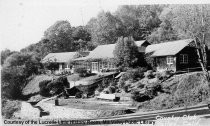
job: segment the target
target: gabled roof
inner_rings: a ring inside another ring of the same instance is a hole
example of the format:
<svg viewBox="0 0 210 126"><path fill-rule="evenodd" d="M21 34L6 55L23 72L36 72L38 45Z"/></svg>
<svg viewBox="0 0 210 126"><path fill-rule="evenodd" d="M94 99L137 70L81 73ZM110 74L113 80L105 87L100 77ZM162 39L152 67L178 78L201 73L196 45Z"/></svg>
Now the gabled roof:
<svg viewBox="0 0 210 126"><path fill-rule="evenodd" d="M188 45L194 40L191 39L187 39L183 40L180 40L168 42L156 44L154 44L147 46L145 52L148 53L154 53L150 56L155 57L162 56L175 55Z"/></svg>
<svg viewBox="0 0 210 126"><path fill-rule="evenodd" d="M150 43L146 40L142 40L140 41L135 41L135 43L138 47L142 46L146 41L149 45Z"/></svg>
<svg viewBox="0 0 210 126"><path fill-rule="evenodd" d="M114 58L114 56L113 52L115 48L115 45L117 44L109 44L107 45L100 45L98 46L92 51L90 53L87 57L82 58L83 60L90 59L103 59L110 58ZM135 41L135 42L138 47L142 46L143 43L147 41L145 40L141 40L143 41ZM77 60L76 58L75 60Z"/></svg>
<svg viewBox="0 0 210 126"><path fill-rule="evenodd" d="M43 63L50 62L55 62L60 63L69 62L69 61L79 57L84 57L90 54L89 53L88 51L85 52L70 52L54 53L50 53L46 56L43 58L41 62Z"/></svg>
<svg viewBox="0 0 210 126"><path fill-rule="evenodd" d="M88 55L86 56L77 58L72 61L80 61L87 60L88 59ZM90 50L88 54L92 53L91 52Z"/></svg>
<svg viewBox="0 0 210 126"><path fill-rule="evenodd" d="M75 57L77 53L78 52L63 52L61 53L50 53L43 58L41 62L43 63L50 62L55 62L59 63L60 62L65 63L63 62L68 62L72 59L77 58Z"/></svg>
<svg viewBox="0 0 210 126"><path fill-rule="evenodd" d="M103 58L101 59L108 58L114 58L114 56L113 52L115 48L115 44L110 44L106 45L100 45L98 46L92 51L90 53L87 57L88 58L96 59Z"/></svg>

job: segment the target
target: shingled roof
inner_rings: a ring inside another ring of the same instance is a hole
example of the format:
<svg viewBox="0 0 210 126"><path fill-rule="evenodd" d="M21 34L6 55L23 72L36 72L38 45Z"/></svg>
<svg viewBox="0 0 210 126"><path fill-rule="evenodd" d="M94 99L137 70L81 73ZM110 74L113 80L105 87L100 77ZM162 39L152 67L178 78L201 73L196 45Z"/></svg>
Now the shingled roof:
<svg viewBox="0 0 210 126"><path fill-rule="evenodd" d="M50 53L46 56L43 58L41 62L43 63L50 62L48 61L53 62L62 63L69 62L69 61L82 56L82 57L85 56L86 56L90 53L88 52L64 52L60 53Z"/></svg>
<svg viewBox="0 0 210 126"><path fill-rule="evenodd" d="M83 58L83 60L90 59L101 59L114 58L114 56L113 52L115 48L115 45L117 44L110 44L106 45L101 45L97 46L93 51L92 50L88 56ZM147 41L145 40L141 40L143 41L135 41L135 42L138 47L142 46L143 43Z"/></svg>
<svg viewBox="0 0 210 126"><path fill-rule="evenodd" d="M147 46L145 52L148 53L152 53L152 55L150 56L155 57L162 56L175 55L179 52L184 48L190 44L193 40L191 39L184 39L186 40L181 40L166 42L164 43L154 44Z"/></svg>
<svg viewBox="0 0 210 126"><path fill-rule="evenodd" d="M89 58L95 59L104 58L102 59L107 58L114 58L113 52L115 47L115 44L109 44L107 45L100 45L97 47L92 51L90 53L88 57Z"/></svg>

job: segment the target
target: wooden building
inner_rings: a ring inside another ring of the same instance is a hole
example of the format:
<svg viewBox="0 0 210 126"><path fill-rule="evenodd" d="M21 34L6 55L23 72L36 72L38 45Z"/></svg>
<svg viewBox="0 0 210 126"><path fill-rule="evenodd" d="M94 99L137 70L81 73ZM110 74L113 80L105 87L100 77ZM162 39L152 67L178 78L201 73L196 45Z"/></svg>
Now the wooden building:
<svg viewBox="0 0 210 126"><path fill-rule="evenodd" d="M197 55L194 41L191 39L184 39L186 40L182 40L167 42L158 44L154 44L147 46L146 51L144 52L152 54L151 55L151 58L154 58L154 62L157 71L171 70L175 72L176 71L185 71L190 68L200 67L199 66L198 57Z"/></svg>
<svg viewBox="0 0 210 126"><path fill-rule="evenodd" d="M117 68L114 63L114 56L113 52L116 44L109 44L107 45L100 45L98 46L92 51L90 53L87 57L83 57L75 59L74 58L74 63L76 68L81 67L83 67L89 70L93 73L105 72L112 71L116 70ZM151 44L148 41L144 40L142 41L135 41L135 42L139 49L139 52L144 53L147 46Z"/></svg>
<svg viewBox="0 0 210 126"><path fill-rule="evenodd" d="M44 57L41 61L41 63L46 64L46 63L55 64L55 68L57 68L54 70L62 72L63 71L70 71L72 68L71 60L72 62L72 60L80 57L84 57L88 55L90 53L88 52L64 52L60 53L50 53Z"/></svg>

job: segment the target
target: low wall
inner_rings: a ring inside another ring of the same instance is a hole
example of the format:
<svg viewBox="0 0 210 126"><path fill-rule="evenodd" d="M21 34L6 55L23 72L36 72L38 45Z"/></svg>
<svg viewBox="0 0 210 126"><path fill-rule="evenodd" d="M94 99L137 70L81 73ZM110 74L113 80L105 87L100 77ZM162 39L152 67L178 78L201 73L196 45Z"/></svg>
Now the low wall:
<svg viewBox="0 0 210 126"><path fill-rule="evenodd" d="M116 98L115 94L108 94L100 93L99 97L98 95L97 98L101 99L110 100L114 100Z"/></svg>

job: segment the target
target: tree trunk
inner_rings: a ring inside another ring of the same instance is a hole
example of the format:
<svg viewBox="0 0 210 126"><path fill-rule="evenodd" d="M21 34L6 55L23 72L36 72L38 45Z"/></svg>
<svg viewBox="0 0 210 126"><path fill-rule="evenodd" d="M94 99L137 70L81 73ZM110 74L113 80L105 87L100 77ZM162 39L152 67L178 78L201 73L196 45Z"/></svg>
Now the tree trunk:
<svg viewBox="0 0 210 126"><path fill-rule="evenodd" d="M198 60L201 66L202 70L203 71L206 78L208 82L210 82L210 78L207 67L207 63L205 63L207 57L206 56L206 50L204 45L206 44L202 43L199 44L201 45L198 45L197 38L194 39L195 43L198 57ZM204 42L204 40L202 41Z"/></svg>
<svg viewBox="0 0 210 126"><path fill-rule="evenodd" d="M201 6L201 10L202 14L201 18L202 22L201 21L202 28L201 26L202 30L201 33L202 37L200 41L200 44L201 54L199 53L200 55L200 59L202 55L202 59L198 61L200 62L200 63L205 76L209 84L210 84L210 76L208 72L207 57L206 45L205 40L206 35L205 32L205 25L206 23L204 19L204 9L203 11L204 7L203 9L204 6ZM200 52L198 47L197 49L198 50L197 52ZM198 45L197 41L196 40L196 45Z"/></svg>

